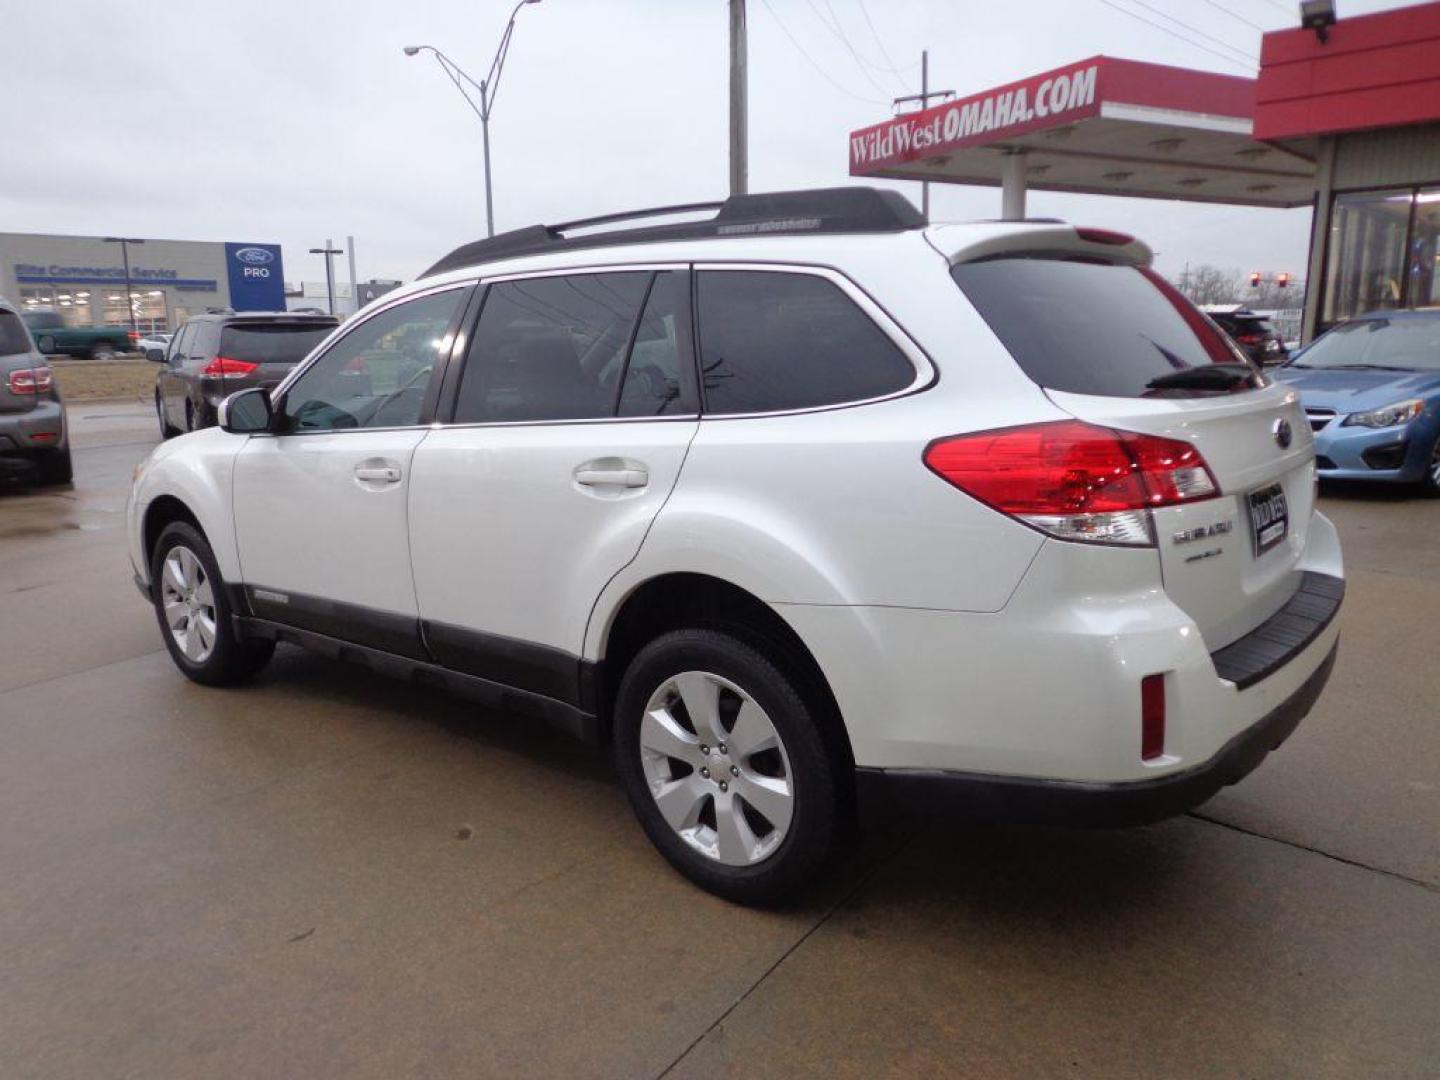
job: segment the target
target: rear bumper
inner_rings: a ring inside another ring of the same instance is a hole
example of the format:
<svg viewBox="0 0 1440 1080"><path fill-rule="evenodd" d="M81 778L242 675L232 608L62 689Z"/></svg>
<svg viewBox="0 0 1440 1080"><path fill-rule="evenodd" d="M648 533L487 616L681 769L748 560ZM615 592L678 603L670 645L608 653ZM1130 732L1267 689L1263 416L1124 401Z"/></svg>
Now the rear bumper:
<svg viewBox="0 0 1440 1080"><path fill-rule="evenodd" d="M1338 642L1298 689L1249 728L1232 738L1215 756L1199 765L1150 780L1115 783L1077 782L910 769L858 769L857 780L864 800L889 799L906 806L931 808L988 821L1106 827L1145 824L1179 814L1207 800L1219 790L1244 778L1288 738L1314 705L1331 675L1338 650Z"/></svg>
<svg viewBox="0 0 1440 1080"><path fill-rule="evenodd" d="M36 455L56 450L65 450L68 446L68 436L63 403L47 397L37 401L33 407L25 412L0 415L0 475L26 473L34 469Z"/></svg>

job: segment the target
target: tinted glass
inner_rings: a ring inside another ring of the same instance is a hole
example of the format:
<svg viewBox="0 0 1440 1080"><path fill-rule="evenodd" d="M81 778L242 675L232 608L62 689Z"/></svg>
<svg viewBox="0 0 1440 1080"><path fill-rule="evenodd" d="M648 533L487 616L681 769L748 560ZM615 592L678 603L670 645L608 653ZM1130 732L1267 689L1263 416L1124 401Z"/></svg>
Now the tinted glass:
<svg viewBox="0 0 1440 1080"><path fill-rule="evenodd" d="M280 324L233 324L223 328L220 336L219 354L229 358L258 363L272 363L293 364L302 359L333 330L334 324L300 326Z"/></svg>
<svg viewBox="0 0 1440 1080"><path fill-rule="evenodd" d="M285 393L284 412L295 431L415 425L419 417L430 375L448 343L446 337L450 325L469 290L460 288L399 304L360 323L325 352Z"/></svg>
<svg viewBox="0 0 1440 1080"><path fill-rule="evenodd" d="M1006 258L963 264L952 269L952 276L1027 376L1042 387L1066 392L1117 397L1154 396L1147 384L1164 374L1217 362L1244 363L1244 358L1191 303L1155 274L1132 267L1035 258Z"/></svg>
<svg viewBox="0 0 1440 1080"><path fill-rule="evenodd" d="M1440 316L1410 316L1358 320L1337 326L1318 339L1296 359L1295 367L1417 370L1422 371L1440 371Z"/></svg>
<svg viewBox="0 0 1440 1080"><path fill-rule="evenodd" d="M489 288L469 353L456 407L455 422L527 421L599 418L613 416L617 384L622 376L627 345L651 275L645 272L615 273L538 278L498 283Z"/></svg>
<svg viewBox="0 0 1440 1080"><path fill-rule="evenodd" d="M22 317L31 330L63 328L64 322L59 313L49 312L29 312Z"/></svg>
<svg viewBox="0 0 1440 1080"><path fill-rule="evenodd" d="M895 344L835 284L814 275L761 271L706 271L699 273L697 313L705 410L714 415L798 409L864 400L902 390L915 379L915 369Z"/></svg>
<svg viewBox="0 0 1440 1080"><path fill-rule="evenodd" d="M0 311L0 355L8 355L29 352L31 347L24 324L19 316L9 311Z"/></svg>
<svg viewBox="0 0 1440 1080"><path fill-rule="evenodd" d="M628 417L655 416L679 413L683 410L681 368L681 353L678 336L681 321L684 275L669 272L659 273L651 289L627 364L619 401L618 415Z"/></svg>

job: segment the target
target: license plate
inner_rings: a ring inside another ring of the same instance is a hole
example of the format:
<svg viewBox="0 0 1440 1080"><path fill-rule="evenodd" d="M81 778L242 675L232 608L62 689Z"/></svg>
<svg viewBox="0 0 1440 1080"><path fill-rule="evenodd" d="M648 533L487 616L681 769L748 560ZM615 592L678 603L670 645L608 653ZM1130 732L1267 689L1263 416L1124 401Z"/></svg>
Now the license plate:
<svg viewBox="0 0 1440 1080"><path fill-rule="evenodd" d="M1282 486L1277 483L1249 493L1249 507L1255 553L1258 557L1282 542L1287 535L1289 521L1288 506Z"/></svg>

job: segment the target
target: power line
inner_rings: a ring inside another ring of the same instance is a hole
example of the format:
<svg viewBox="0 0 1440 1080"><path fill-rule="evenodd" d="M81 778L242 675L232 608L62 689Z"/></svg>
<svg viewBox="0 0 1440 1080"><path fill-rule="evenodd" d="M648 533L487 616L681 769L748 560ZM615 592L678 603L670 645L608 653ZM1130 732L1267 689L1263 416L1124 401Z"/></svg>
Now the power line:
<svg viewBox="0 0 1440 1080"><path fill-rule="evenodd" d="M877 105L886 105L885 101L857 94L838 82L825 71L804 48L779 17L769 0L761 0L762 4L794 47L819 75L839 91L854 99Z"/></svg>
<svg viewBox="0 0 1440 1080"><path fill-rule="evenodd" d="M899 76L906 72L914 70L917 65L912 63L902 68L896 66L877 31L864 0L856 0L866 23L875 42L887 64L889 71Z"/></svg>
<svg viewBox="0 0 1440 1080"><path fill-rule="evenodd" d="M1228 41L1207 33L1178 19L1142 0L1130 0L1136 5L1162 17L1186 30L1241 56L1253 63L1258 64L1258 58L1240 49L1230 45Z"/></svg>
<svg viewBox="0 0 1440 1080"><path fill-rule="evenodd" d="M856 62L857 68L877 92L885 95L889 92L871 75L866 63L844 33L832 8L830 8L831 16L837 20L833 25L821 12L813 0L805 1L815 15L818 21L835 37L839 40ZM825 0L828 8L830 0Z"/></svg>
<svg viewBox="0 0 1440 1080"><path fill-rule="evenodd" d="M1218 2L1218 0L1204 0L1208 5L1261 32L1266 32L1266 28L1256 23Z"/></svg>
<svg viewBox="0 0 1440 1080"><path fill-rule="evenodd" d="M1277 0L1267 0L1272 6L1285 13L1293 18L1295 15L1295 11L1293 7L1285 5Z"/></svg>
<svg viewBox="0 0 1440 1080"><path fill-rule="evenodd" d="M1151 20L1128 9L1121 7L1112 0L1098 0L1102 4L1150 26L1180 40L1193 47L1209 53L1235 66L1244 68L1248 71L1249 67L1233 57L1204 45L1162 24Z"/></svg>

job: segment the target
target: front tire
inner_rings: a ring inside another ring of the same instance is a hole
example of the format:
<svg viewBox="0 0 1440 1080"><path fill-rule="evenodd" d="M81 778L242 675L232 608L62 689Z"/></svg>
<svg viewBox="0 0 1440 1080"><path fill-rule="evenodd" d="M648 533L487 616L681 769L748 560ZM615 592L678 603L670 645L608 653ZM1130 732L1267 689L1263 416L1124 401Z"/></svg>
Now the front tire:
<svg viewBox="0 0 1440 1080"><path fill-rule="evenodd" d="M737 638L711 630L687 629L664 634L643 648L626 671L617 694L613 746L617 769L646 834L672 866L700 887L737 903L765 905L789 900L814 880L831 858L841 832L840 770L817 726L818 717L791 676Z"/></svg>
<svg viewBox="0 0 1440 1080"><path fill-rule="evenodd" d="M1436 444L1432 449L1425 467L1425 471L1418 485L1420 495L1431 498L1440 498L1440 437L1437 437Z"/></svg>
<svg viewBox="0 0 1440 1080"><path fill-rule="evenodd" d="M163 530L152 553L151 576L156 614L167 649L178 668L191 680L209 686L229 686L249 680L266 665L274 652L274 641L241 640L236 633L223 580L210 546L198 529L186 522L173 522Z"/></svg>

